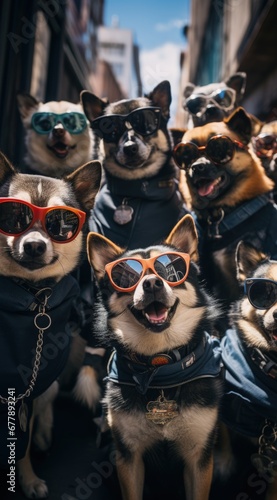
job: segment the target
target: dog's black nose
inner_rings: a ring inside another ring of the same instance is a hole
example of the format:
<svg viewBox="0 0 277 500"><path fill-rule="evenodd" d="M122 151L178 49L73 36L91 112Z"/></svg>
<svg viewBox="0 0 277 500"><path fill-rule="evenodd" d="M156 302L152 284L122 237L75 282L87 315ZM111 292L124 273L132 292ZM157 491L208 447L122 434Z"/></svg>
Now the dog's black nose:
<svg viewBox="0 0 277 500"><path fill-rule="evenodd" d="M46 246L45 242L41 241L29 241L24 244L24 251L27 256L32 257L38 257L42 255L46 250Z"/></svg>
<svg viewBox="0 0 277 500"><path fill-rule="evenodd" d="M152 276L144 280L143 284L143 288L145 292L151 292L159 290L163 287L163 280L155 276Z"/></svg>
<svg viewBox="0 0 277 500"><path fill-rule="evenodd" d="M124 144L123 150L125 155L130 157L136 155L138 151L138 147L136 143L130 140Z"/></svg>

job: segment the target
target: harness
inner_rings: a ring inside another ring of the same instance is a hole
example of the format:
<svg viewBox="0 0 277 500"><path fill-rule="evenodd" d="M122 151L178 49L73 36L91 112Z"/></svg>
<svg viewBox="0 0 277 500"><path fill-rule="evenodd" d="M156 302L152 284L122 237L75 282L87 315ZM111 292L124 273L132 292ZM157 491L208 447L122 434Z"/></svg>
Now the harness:
<svg viewBox="0 0 277 500"><path fill-rule="evenodd" d="M15 451L17 461L24 456L28 445L29 423L32 413L32 400L44 392L58 378L64 367L68 356L71 333L69 320L73 302L79 294L79 287L77 281L69 274L57 283L46 280L37 288L32 284L2 276L0 278L0 341L1 363L0 374L0 463L1 467L7 467L8 452L7 443L10 436L8 426L8 407L13 410L15 428L12 435L16 441Z"/></svg>
<svg viewBox="0 0 277 500"><path fill-rule="evenodd" d="M188 212L182 200L179 190L174 168L168 163L162 169L159 174L151 178L146 178L132 181L112 177L107 173L105 182L97 195L95 205L89 223L89 230L104 235L118 245L132 249L145 247L151 244L160 243L170 232L179 219Z"/></svg>
<svg viewBox="0 0 277 500"><path fill-rule="evenodd" d="M221 369L221 350L219 340L205 332L203 338L199 344L191 352L184 354L184 348L176 349L172 351L164 353L159 353L150 357L118 351L114 351L111 356L108 367L108 380L120 385L126 385L135 387L141 394L145 394L148 389L163 389L177 387L198 379L219 376Z"/></svg>

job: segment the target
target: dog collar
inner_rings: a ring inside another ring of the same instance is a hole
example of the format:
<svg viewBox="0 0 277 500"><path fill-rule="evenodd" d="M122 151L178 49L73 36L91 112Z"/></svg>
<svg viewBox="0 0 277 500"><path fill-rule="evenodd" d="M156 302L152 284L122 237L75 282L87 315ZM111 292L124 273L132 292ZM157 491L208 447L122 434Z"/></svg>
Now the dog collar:
<svg viewBox="0 0 277 500"><path fill-rule="evenodd" d="M114 351L110 359L108 366L108 374L107 379L113 382L120 384L134 386L141 394L145 394L148 389L154 389L171 388L179 386L201 378L214 377L220 376L221 368L221 350L219 340L204 331L204 338L196 347L193 351L178 361L166 364L154 365L146 365L135 362L119 352ZM161 353L161 361L166 353ZM153 358L159 359L160 353ZM146 357L148 361L152 358Z"/></svg>
<svg viewBox="0 0 277 500"><path fill-rule="evenodd" d="M223 208L215 213L211 213L208 218L209 230L208 236L212 239L217 238L221 238L223 234L231 230L246 220L253 215L263 207L269 203L271 203L270 192L267 194L261 195L245 203L240 206L235 210L225 216Z"/></svg>

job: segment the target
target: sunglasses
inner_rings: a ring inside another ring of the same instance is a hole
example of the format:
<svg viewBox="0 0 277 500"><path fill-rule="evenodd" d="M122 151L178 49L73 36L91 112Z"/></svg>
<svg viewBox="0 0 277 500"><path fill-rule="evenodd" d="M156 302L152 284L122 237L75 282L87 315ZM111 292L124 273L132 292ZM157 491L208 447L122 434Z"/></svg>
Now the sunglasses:
<svg viewBox="0 0 277 500"><path fill-rule="evenodd" d="M195 115L200 116L205 112L209 104L212 103L218 107L223 108L227 111L231 110L234 106L236 99L236 94L235 90L231 89L219 89L208 95L191 94L185 103L185 108L191 113Z"/></svg>
<svg viewBox="0 0 277 500"><path fill-rule="evenodd" d="M132 128L137 133L143 136L149 136L156 132L159 127L160 121L161 109L157 107L145 107L137 109L126 115L122 115L116 114L101 116L91 121L91 127L106 143L117 142L126 130Z"/></svg>
<svg viewBox="0 0 277 500"><path fill-rule="evenodd" d="M265 134L261 134L258 136L253 138L252 141L257 156L262 157L271 157L277 150L277 137L274 135Z"/></svg>
<svg viewBox="0 0 277 500"><path fill-rule="evenodd" d="M148 259L127 257L119 259L110 263L105 266L105 270L113 287L118 291L123 292L130 292L135 289L145 274L147 270L151 270L154 274L168 283L172 287L176 286L184 282L188 275L190 262L190 258L189 254L176 252L167 252Z"/></svg>
<svg viewBox="0 0 277 500"><path fill-rule="evenodd" d="M79 134L83 132L87 126L87 120L85 115L81 113L75 112L71 112L60 114L53 113L47 112L38 112L33 114L31 124L32 122L32 128L39 134L46 134L50 133L53 128L60 122L66 130L72 134Z"/></svg>
<svg viewBox="0 0 277 500"><path fill-rule="evenodd" d="M38 221L40 221L44 230L54 242L61 243L66 243L71 241L76 238L84 224L87 215L81 210L65 206L47 207L39 207L22 200L7 198L0 198L0 232L9 236L19 236L28 230Z"/></svg>
<svg viewBox="0 0 277 500"><path fill-rule="evenodd" d="M249 278L245 280L244 287L244 291L247 296L249 301L254 308L259 309L268 309L276 303L277 299L277 282L269 279L259 278L251 279L253 278Z"/></svg>
<svg viewBox="0 0 277 500"><path fill-rule="evenodd" d="M226 136L222 135L218 135L209 139L206 146L198 146L192 142L178 143L173 150L173 158L178 167L182 169L188 169L195 160L204 155L214 163L220 165L229 162L233 157L237 148L248 150L247 146L237 140L233 140Z"/></svg>

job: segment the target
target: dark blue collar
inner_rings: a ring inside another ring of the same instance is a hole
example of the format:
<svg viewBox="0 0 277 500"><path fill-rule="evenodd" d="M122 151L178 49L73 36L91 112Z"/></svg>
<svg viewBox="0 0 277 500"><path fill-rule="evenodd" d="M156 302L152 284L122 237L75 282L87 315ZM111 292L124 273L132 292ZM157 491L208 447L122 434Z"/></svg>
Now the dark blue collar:
<svg viewBox="0 0 277 500"><path fill-rule="evenodd" d="M219 376L221 369L221 350L219 340L204 332L203 340L199 343L193 351L177 361L172 360L172 363L158 365L138 363L131 359L114 351L109 362L107 379L116 383L126 385L135 386L140 393L145 394L148 389L155 389L176 387L200 378L215 377ZM163 358L169 354L163 353L154 355L151 359Z"/></svg>

